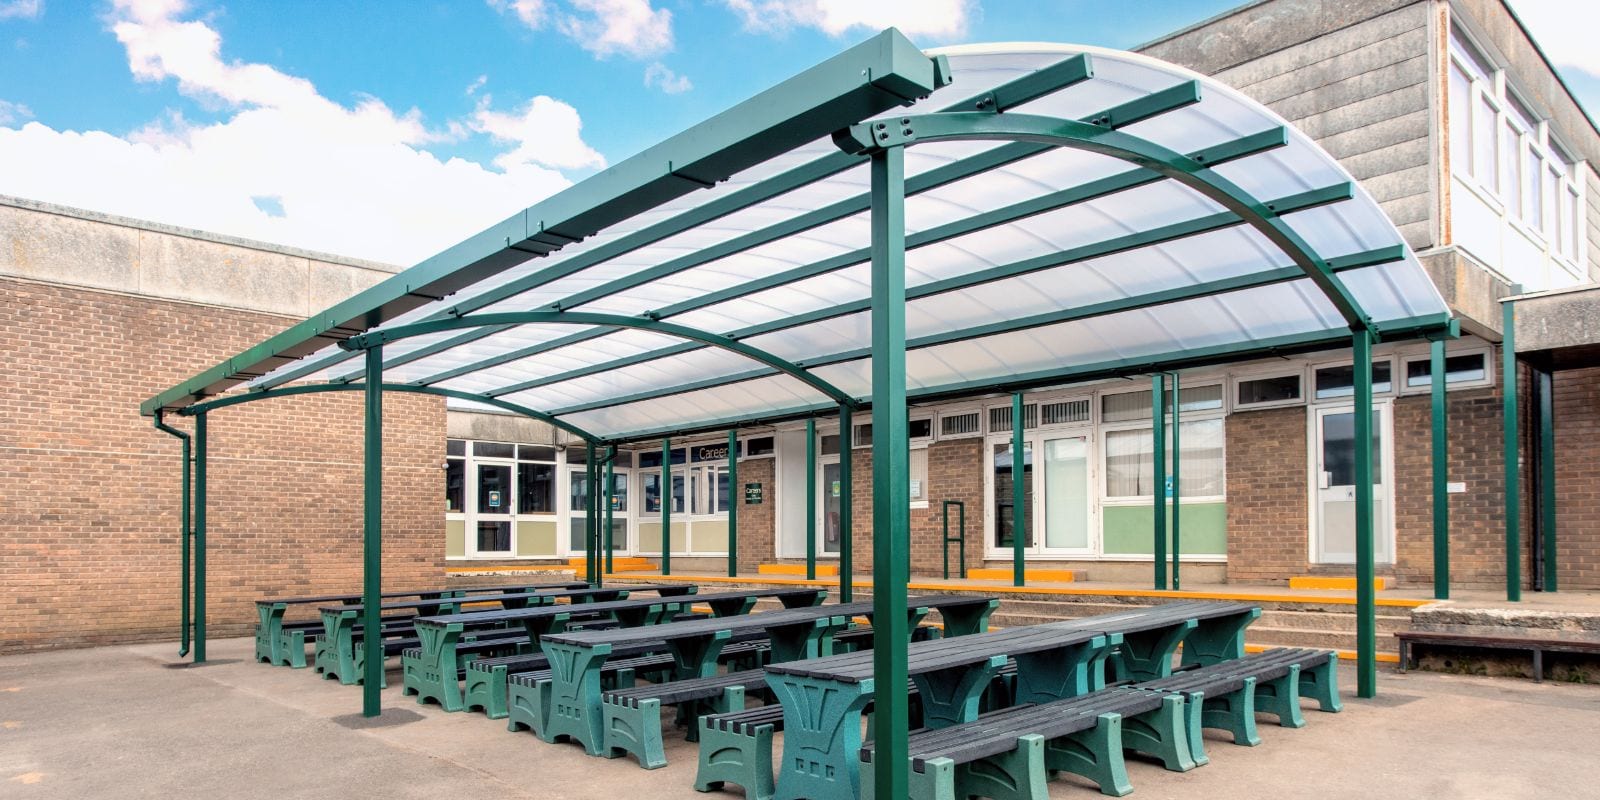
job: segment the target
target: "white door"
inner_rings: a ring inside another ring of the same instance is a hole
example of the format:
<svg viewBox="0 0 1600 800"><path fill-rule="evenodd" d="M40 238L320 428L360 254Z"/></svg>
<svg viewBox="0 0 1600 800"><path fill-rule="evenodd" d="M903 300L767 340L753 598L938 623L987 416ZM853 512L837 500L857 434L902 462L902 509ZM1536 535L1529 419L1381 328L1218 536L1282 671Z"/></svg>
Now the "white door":
<svg viewBox="0 0 1600 800"><path fill-rule="evenodd" d="M568 476L569 497L568 506L569 553L576 556L582 556L586 550L584 538L589 485L585 468L569 469ZM612 521L612 542L615 555L630 555L634 552L629 534L629 522L630 518L628 498L630 469L615 469L613 475L614 485ZM600 498L602 519L604 515L604 497ZM601 547L605 543L602 530Z"/></svg>
<svg viewBox="0 0 1600 800"><path fill-rule="evenodd" d="M1028 556L1080 556L1094 554L1094 542L1092 537L1090 456L1088 436L1044 432L1031 435L1025 439L1020 478L1024 487L1023 544ZM992 437L988 443L990 449L989 504L990 557L1005 557L1012 551L1015 522L1013 486L1015 479L1010 437Z"/></svg>
<svg viewBox="0 0 1600 800"><path fill-rule="evenodd" d="M841 548L841 521L840 514L842 499L841 469L838 456L822 457L817 465L818 475L817 489L818 493L816 529L818 538L817 551L819 556L838 556Z"/></svg>
<svg viewBox="0 0 1600 800"><path fill-rule="evenodd" d="M475 498L474 530L469 538L469 555L510 555L512 550L512 532L515 497L513 482L516 463L480 460L473 463Z"/></svg>
<svg viewBox="0 0 1600 800"><path fill-rule="evenodd" d="M1316 408L1312 442L1313 512L1313 562L1349 565L1355 562L1356 523L1355 502L1355 458L1354 413L1352 405ZM1380 563L1393 563L1394 551L1392 515L1392 489L1390 437L1390 406L1386 403L1373 405L1373 446L1374 560Z"/></svg>

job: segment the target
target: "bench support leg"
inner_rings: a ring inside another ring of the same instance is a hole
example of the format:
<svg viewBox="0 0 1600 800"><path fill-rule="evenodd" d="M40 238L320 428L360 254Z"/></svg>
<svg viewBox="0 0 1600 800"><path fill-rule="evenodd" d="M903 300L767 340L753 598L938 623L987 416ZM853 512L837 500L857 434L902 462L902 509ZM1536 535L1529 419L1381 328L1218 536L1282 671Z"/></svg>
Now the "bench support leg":
<svg viewBox="0 0 1600 800"><path fill-rule="evenodd" d="M639 701L637 705L614 704L602 701L603 727L603 739L602 754L608 758L618 758L631 752L635 755L641 766L647 769L654 769L666 766L661 728L660 700L651 698Z"/></svg>
<svg viewBox="0 0 1600 800"><path fill-rule="evenodd" d="M1011 704L1041 703L1083 695L1090 691L1090 665L1107 650L1104 637L1096 637L1090 641L1064 647L1016 655L1017 669Z"/></svg>
<svg viewBox="0 0 1600 800"><path fill-rule="evenodd" d="M698 718L706 714L717 714L743 710L745 706L745 688L741 686L725 687L719 697L708 700L692 700L677 705L674 723L676 727L685 728L685 740L696 744L699 740Z"/></svg>
<svg viewBox="0 0 1600 800"><path fill-rule="evenodd" d="M1260 608L1253 608L1247 611L1227 616L1201 620L1183 641L1182 660L1183 665L1208 666L1244 657L1245 629L1261 615Z"/></svg>
<svg viewBox="0 0 1600 800"><path fill-rule="evenodd" d="M859 753L862 742L862 712L873 696L873 680L847 684L783 674L768 674L768 684L782 703L785 723L782 758L776 789L776 800L852 800L860 796L861 786Z"/></svg>
<svg viewBox="0 0 1600 800"><path fill-rule="evenodd" d="M359 648L354 651L352 660L353 666L353 673L354 678L353 683L359 685L364 684L365 680L365 648ZM387 673L380 667L379 674L381 678L380 687L387 688Z"/></svg>
<svg viewBox="0 0 1600 800"><path fill-rule="evenodd" d="M911 677L918 689L923 711L923 724L929 728L941 728L972 720L978 715L981 698L1005 662L1004 656L995 656L983 665L922 673Z"/></svg>
<svg viewBox="0 0 1600 800"><path fill-rule="evenodd" d="M1044 739L1035 733L1018 737L1016 750L955 767L953 798L986 797L996 800L1048 800L1047 777L1044 758ZM916 793L918 779L914 768L911 772L912 799L921 800L922 796Z"/></svg>
<svg viewBox="0 0 1600 800"><path fill-rule="evenodd" d="M1288 674L1276 679L1257 682L1255 689L1255 705L1257 711L1276 715L1282 727L1299 728L1305 725L1299 702L1300 665L1290 665Z"/></svg>
<svg viewBox="0 0 1600 800"><path fill-rule="evenodd" d="M1134 791L1127 774L1122 745L1122 720L1119 714L1101 714L1094 728L1049 741L1044 752L1046 770L1053 772L1065 771L1084 776L1097 784L1103 794L1116 797L1124 796Z"/></svg>
<svg viewBox="0 0 1600 800"><path fill-rule="evenodd" d="M282 602L269 605L257 605L258 623L255 633L255 662L264 662L274 665L283 665L282 657L278 649L282 620L286 607Z"/></svg>
<svg viewBox="0 0 1600 800"><path fill-rule="evenodd" d="M1159 758L1167 770L1187 773L1196 766L1190 752L1184 722L1184 699L1179 695L1171 694L1163 697L1161 706L1153 711L1131 716L1124 716L1122 720L1122 747Z"/></svg>
<svg viewBox="0 0 1600 800"><path fill-rule="evenodd" d="M601 644L591 648L553 643L543 643L552 676L542 740L554 742L570 739L582 744L589 755L601 755L603 737L601 699L601 669L611 651L610 644Z"/></svg>
<svg viewBox="0 0 1600 800"><path fill-rule="evenodd" d="M283 664L294 669L302 669L307 668L305 630L280 630L278 652Z"/></svg>
<svg viewBox="0 0 1600 800"><path fill-rule="evenodd" d="M1188 633L1196 627L1194 619L1153 630L1124 634L1122 643L1112 663L1116 666L1116 679L1145 681L1171 676L1173 654Z"/></svg>
<svg viewBox="0 0 1600 800"><path fill-rule="evenodd" d="M467 667L465 674L464 708L469 711L481 708L490 719L499 719L506 718L508 700L507 696L508 674L505 666L497 665L486 671Z"/></svg>
<svg viewBox="0 0 1600 800"><path fill-rule="evenodd" d="M512 732L525 728L544 739L551 680L539 680L532 686L507 682L507 708L508 730Z"/></svg>
<svg viewBox="0 0 1600 800"><path fill-rule="evenodd" d="M987 631L988 621L999 604L999 600L992 600L986 605L974 608L962 607L952 608L948 610L941 609L940 613L944 628L945 638L981 633Z"/></svg>
<svg viewBox="0 0 1600 800"><path fill-rule="evenodd" d="M1314 699L1318 702L1320 711L1334 713L1342 711L1342 705L1337 686L1337 655L1329 655L1322 663L1314 665L1300 665L1298 692L1302 696Z"/></svg>
<svg viewBox="0 0 1600 800"><path fill-rule="evenodd" d="M1200 727L1225 730L1230 732L1236 745L1253 747L1260 744L1255 717L1255 700L1256 678L1247 676L1244 688L1236 692L1215 697L1196 697L1195 702L1201 703ZM1200 739L1198 727L1193 732L1195 741Z"/></svg>
<svg viewBox="0 0 1600 800"><path fill-rule="evenodd" d="M319 662L325 678L337 678L344 686L357 684L354 661L354 630L355 616L354 612L340 612L338 613L324 613L324 631L323 644L327 649L327 659L325 663Z"/></svg>
<svg viewBox="0 0 1600 800"><path fill-rule="evenodd" d="M716 725L708 725L702 717L697 774L694 787L697 791L706 792L722 789L725 783L733 783L743 787L747 800L773 800L775 789L772 755L773 725L759 725L748 735Z"/></svg>
<svg viewBox="0 0 1600 800"><path fill-rule="evenodd" d="M402 653L402 695L416 694L418 704L424 704L431 700L438 703L444 710L452 712L461 711L464 707L459 680L460 671L456 648L461 632L460 623L451 623L442 628L417 626L419 640L418 657Z"/></svg>

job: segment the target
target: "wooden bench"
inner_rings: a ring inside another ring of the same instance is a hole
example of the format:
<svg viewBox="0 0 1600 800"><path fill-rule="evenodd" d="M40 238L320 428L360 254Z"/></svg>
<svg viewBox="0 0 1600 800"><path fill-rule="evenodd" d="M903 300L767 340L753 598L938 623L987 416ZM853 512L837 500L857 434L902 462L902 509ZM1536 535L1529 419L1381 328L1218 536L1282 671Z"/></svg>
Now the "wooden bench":
<svg viewBox="0 0 1600 800"><path fill-rule="evenodd" d="M1467 649L1506 650L1527 652L1531 655L1534 680L1542 683L1544 675L1544 653L1555 652L1600 655L1600 640L1572 638L1512 636L1461 631L1428 631L1413 630L1395 632L1399 645L1399 662L1401 671L1415 668L1415 645L1445 646Z"/></svg>

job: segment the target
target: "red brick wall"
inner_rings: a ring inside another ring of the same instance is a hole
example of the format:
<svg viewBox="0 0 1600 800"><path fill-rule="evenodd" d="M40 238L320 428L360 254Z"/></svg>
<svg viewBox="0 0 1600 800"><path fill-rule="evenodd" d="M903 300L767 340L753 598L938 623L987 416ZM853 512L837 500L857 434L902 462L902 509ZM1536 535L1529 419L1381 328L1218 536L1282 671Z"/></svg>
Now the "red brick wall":
<svg viewBox="0 0 1600 800"><path fill-rule="evenodd" d="M1557 507L1558 589L1600 589L1600 457L1595 450L1600 441L1600 368L1558 372L1554 374L1554 403Z"/></svg>
<svg viewBox="0 0 1600 800"><path fill-rule="evenodd" d="M738 559L740 574L754 574L759 564L774 562L775 534L775 519L777 504L777 490L775 478L775 458L753 458L740 461L738 465L738 485L731 487L733 495L731 499L737 511L739 548ZM748 505L744 503L744 484L759 483L762 487L763 498L760 504Z"/></svg>
<svg viewBox="0 0 1600 800"><path fill-rule="evenodd" d="M928 508L912 508L910 513L911 569L915 576L941 577L943 573L942 504L947 499L964 501L967 513L966 550L968 568L982 565L983 543L983 507L982 440L975 438L936 442L928 446ZM855 572L865 574L872 570L872 450L862 447L853 453L853 533ZM958 553L953 544L950 549L952 576L957 572ZM956 509L951 508L951 534L957 531Z"/></svg>
<svg viewBox="0 0 1600 800"><path fill-rule="evenodd" d="M0 507L7 531L0 554L0 652L175 637L178 633L179 557L178 552L179 444L137 414L141 400L295 322L284 317L0 279L0 337L9 344L0 365L0 404L8 415L0 431ZM245 634L254 620L253 599L269 594L347 590L359 585L361 504L361 396L354 392L265 402L217 411L210 423L209 625L213 635ZM443 582L442 481L438 475L445 431L442 400L391 394L386 403L385 585L438 585ZM191 430L190 419L178 418L174 425Z"/></svg>
<svg viewBox="0 0 1600 800"><path fill-rule="evenodd" d="M1227 484L1228 580L1246 582L1284 580L1291 575L1303 574L1307 564L1307 408L1298 407L1240 412L1228 417L1225 424Z"/></svg>

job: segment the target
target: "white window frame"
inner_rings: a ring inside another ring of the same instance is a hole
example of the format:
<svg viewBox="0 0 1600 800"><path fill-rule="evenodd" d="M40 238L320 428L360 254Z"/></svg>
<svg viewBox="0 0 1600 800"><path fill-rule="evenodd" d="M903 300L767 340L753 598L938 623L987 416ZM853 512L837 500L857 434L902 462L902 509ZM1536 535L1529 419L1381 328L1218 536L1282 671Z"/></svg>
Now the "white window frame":
<svg viewBox="0 0 1600 800"><path fill-rule="evenodd" d="M1154 503L1155 495L1122 496L1113 497L1109 495L1109 469L1104 459L1109 455L1108 443L1110 433L1132 430L1144 430L1148 436L1153 437L1153 416L1142 419L1100 423L1096 425L1097 445L1094 449L1098 452L1100 460L1097 466L1099 474L1098 489L1100 503L1104 506L1136 506ZM1226 437L1227 417L1231 411L1228 402L1227 390L1231 383L1223 381L1223 403L1222 408L1180 412L1179 423L1218 419L1222 421L1224 433L1223 472L1223 493L1216 495L1179 495L1182 502L1208 503L1226 502ZM1169 432L1172 424L1170 413L1163 412ZM1219 382L1208 379L1196 383L1202 386ZM1123 392L1107 392L1103 394L1127 393ZM1170 458L1167 462L1170 476ZM1183 440L1180 435L1180 449Z"/></svg>
<svg viewBox="0 0 1600 800"><path fill-rule="evenodd" d="M934 440L939 441L952 441L976 438L983 438L986 434L986 412L981 406L969 405L945 407L936 409L934 419ZM975 413L978 421L977 429L973 432L950 434L943 433L943 419L950 417L962 416Z"/></svg>
<svg viewBox="0 0 1600 800"><path fill-rule="evenodd" d="M1310 394L1310 379L1306 368L1303 364L1297 368L1264 370L1239 373L1231 376L1227 385L1230 390L1225 398L1232 411L1245 411L1302 406L1307 404ZM1300 397L1296 399L1258 402L1244 402L1239 399L1239 384L1243 382L1279 378L1298 377L1300 385Z"/></svg>
<svg viewBox="0 0 1600 800"><path fill-rule="evenodd" d="M1485 366L1485 378L1467 381L1446 382L1446 392L1495 386L1496 365L1492 346L1486 344L1465 346L1454 349L1447 346L1445 356L1449 358L1470 355L1482 355ZM1413 387L1406 385L1408 365L1417 362L1429 362L1431 354L1427 351L1400 353L1400 370L1398 374L1401 395L1427 394L1431 392L1431 383Z"/></svg>
<svg viewBox="0 0 1600 800"><path fill-rule="evenodd" d="M1351 394L1322 398L1317 397L1315 384L1317 372L1322 369L1354 364L1352 359L1312 362L1307 369L1307 379L1305 390L1308 405L1348 403L1354 397L1353 386ZM1372 356L1371 362L1374 367L1379 363L1387 361L1390 365L1390 387L1386 390L1378 390L1374 383L1373 398L1387 397L1397 394L1403 378L1398 368L1398 357L1393 353Z"/></svg>

